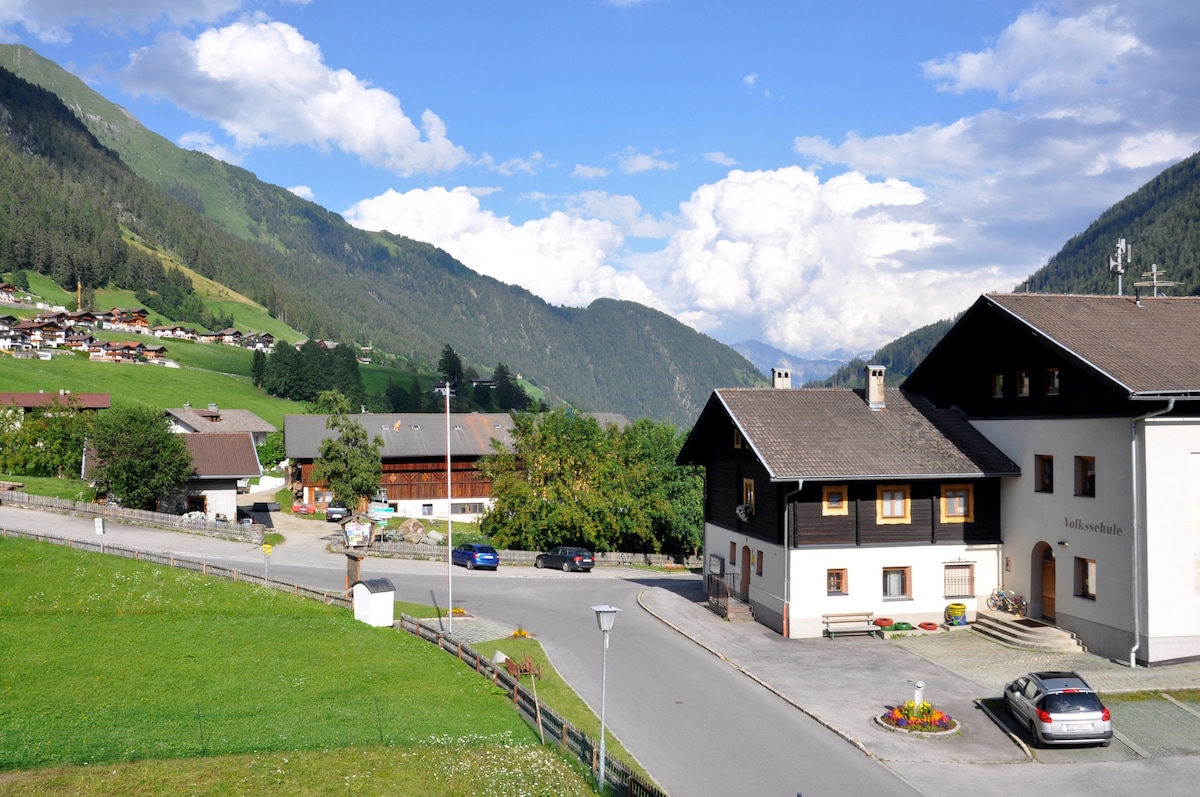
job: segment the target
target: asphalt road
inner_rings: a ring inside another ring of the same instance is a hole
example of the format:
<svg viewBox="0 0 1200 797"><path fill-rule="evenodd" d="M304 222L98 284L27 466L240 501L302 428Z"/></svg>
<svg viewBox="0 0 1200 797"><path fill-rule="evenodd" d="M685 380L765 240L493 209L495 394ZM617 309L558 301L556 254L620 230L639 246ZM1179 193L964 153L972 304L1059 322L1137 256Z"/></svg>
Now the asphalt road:
<svg viewBox="0 0 1200 797"><path fill-rule="evenodd" d="M685 795L898 795L919 793L883 766L723 662L672 631L637 606L637 593L651 585L665 586L691 576L629 577L629 570L575 574L502 566L498 572L453 570L453 603L478 616L523 627L536 636L557 670L597 712L600 707L602 639L590 606L606 602L622 609L609 639L606 719L610 730L671 795ZM325 552L323 538L334 526L282 516L275 520L289 540L275 548L269 564L270 577L322 589L344 588L346 557ZM260 573L265 560L258 546L108 523L105 542L164 551ZM397 599L425 603L447 601L447 570L443 563L368 558L364 563L362 578L389 577L397 589ZM93 521L0 506L0 525L95 541Z"/></svg>

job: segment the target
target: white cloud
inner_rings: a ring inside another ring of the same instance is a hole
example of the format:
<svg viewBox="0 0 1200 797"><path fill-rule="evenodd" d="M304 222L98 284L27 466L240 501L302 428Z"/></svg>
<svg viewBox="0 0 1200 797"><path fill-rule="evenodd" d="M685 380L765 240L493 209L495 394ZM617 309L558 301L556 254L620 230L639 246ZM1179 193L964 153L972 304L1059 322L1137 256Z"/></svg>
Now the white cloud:
<svg viewBox="0 0 1200 797"><path fill-rule="evenodd" d="M840 345L861 349L877 346L937 317L951 316L978 295L979 276L952 270L911 268L903 259L910 253L932 250L947 241L935 224L907 218L906 210L926 204L924 191L900 180L873 181L852 171L821 183L815 173L795 166L771 171L732 171L724 180L697 189L681 209L682 222L663 253L662 265L668 273L659 293L670 296L675 314L702 330L729 333L741 327L760 325L767 342L797 353L819 352ZM965 284L964 276L974 276L974 284Z"/></svg>
<svg viewBox="0 0 1200 797"><path fill-rule="evenodd" d="M625 195L614 195L599 191L586 191L568 199L566 208L575 216L598 219L613 223L627 236L647 238L666 238L675 230L674 220L658 220L644 212L640 204L634 197Z"/></svg>
<svg viewBox="0 0 1200 797"><path fill-rule="evenodd" d="M558 211L518 226L481 208L477 198L466 187L449 190L443 188L417 189L402 193L391 190L353 205L344 215L351 223L363 229L386 230L428 242L443 249L475 271L507 283L522 285L549 303L583 307L600 296L625 299L656 307L662 306L638 276L609 266L610 257L623 246L623 237L617 225L600 219L586 219Z"/></svg>
<svg viewBox="0 0 1200 797"><path fill-rule="evenodd" d="M245 0L108 0L101 2L94 0L3 0L0 4L0 28L11 28L19 25L41 41L51 43L66 43L71 41L70 27L81 24L115 31L144 30L152 23L165 17L178 26L192 21L211 22L241 7Z"/></svg>
<svg viewBox="0 0 1200 797"><path fill-rule="evenodd" d="M704 159L708 162L727 167L731 167L737 164L737 160L719 151L715 151L704 154Z"/></svg>
<svg viewBox="0 0 1200 797"><path fill-rule="evenodd" d="M575 166L572 172L572 177L579 179L594 179L608 176L612 171L601 167L596 167L579 164Z"/></svg>
<svg viewBox="0 0 1200 797"><path fill-rule="evenodd" d="M742 79L743 83L749 88L753 88L757 81L758 76L757 73L746 74Z"/></svg>
<svg viewBox="0 0 1200 797"><path fill-rule="evenodd" d="M628 148L616 156L621 171L626 174L635 174L655 170L673 170L677 168L676 164L669 162L658 157L659 153L654 153L653 155L641 153L631 148Z"/></svg>
<svg viewBox="0 0 1200 797"><path fill-rule="evenodd" d="M273 145L333 146L359 156L363 161L404 176L453 170L469 161L466 152L448 140L443 122L429 109L422 114L420 129L406 116L397 97L363 82L348 71L327 68L317 45L305 39L293 26L278 22L240 23L205 31L193 41L176 34L163 35L152 46L136 51L121 77L131 92L163 95L190 112L217 122L240 149Z"/></svg>
<svg viewBox="0 0 1200 797"><path fill-rule="evenodd" d="M474 164L491 170L505 176L511 176L518 173L533 175L539 172L545 164L545 156L540 152L534 152L527 158L513 158L497 165L491 155L485 154Z"/></svg>
<svg viewBox="0 0 1200 797"><path fill-rule="evenodd" d="M217 144L209 133L201 131L193 131L180 135L176 143L180 148L202 152L222 161L236 165L242 162L242 153L225 146Z"/></svg>
<svg viewBox="0 0 1200 797"><path fill-rule="evenodd" d="M315 201L315 194L309 186L303 185L299 185L287 188L288 191L301 198L310 201Z"/></svg>

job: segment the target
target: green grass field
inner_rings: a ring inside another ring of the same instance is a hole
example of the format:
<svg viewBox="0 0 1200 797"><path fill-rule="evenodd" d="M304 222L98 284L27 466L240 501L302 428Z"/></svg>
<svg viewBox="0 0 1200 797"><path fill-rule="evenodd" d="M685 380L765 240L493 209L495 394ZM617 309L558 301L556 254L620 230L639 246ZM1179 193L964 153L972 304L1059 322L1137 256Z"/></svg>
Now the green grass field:
<svg viewBox="0 0 1200 797"><path fill-rule="evenodd" d="M49 361L16 359L0 356L0 390L22 392L70 390L74 392L99 392L112 394L115 403L128 402L159 408L180 407L189 402L196 408L215 402L222 407L247 409L282 430L284 414L306 412L303 404L269 396L253 386L248 376L235 376L199 368L175 369L139 364L97 363L78 356L59 356ZM231 354L241 357L250 353L228 347L197 344L173 346L168 343L169 357L175 357L177 348L199 359L210 357L218 360ZM214 350L229 349L228 353ZM215 351L204 352L204 347Z"/></svg>
<svg viewBox="0 0 1200 797"><path fill-rule="evenodd" d="M551 749L540 747L535 732L518 716L505 695L458 661L418 638L357 623L348 611L249 585L228 583L193 573L21 540L0 539L0 705L0 794L56 794L151 795L252 793L258 795L357 794L475 795L480 794L578 795L592 793L578 767ZM503 641L505 652L517 657L528 640Z"/></svg>

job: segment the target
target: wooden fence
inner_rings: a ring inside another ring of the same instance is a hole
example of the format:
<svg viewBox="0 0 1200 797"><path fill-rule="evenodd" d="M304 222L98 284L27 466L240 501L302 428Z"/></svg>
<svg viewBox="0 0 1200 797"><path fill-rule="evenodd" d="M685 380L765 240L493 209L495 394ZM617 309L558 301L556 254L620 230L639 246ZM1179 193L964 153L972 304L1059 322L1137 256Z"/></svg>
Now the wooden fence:
<svg viewBox="0 0 1200 797"><path fill-rule="evenodd" d="M0 492L0 502L88 517L101 517L119 522L177 530L261 544L265 530L261 523L243 526L236 522L218 522L186 519L182 516L127 508L104 504L78 501L49 496L32 495L15 491Z"/></svg>
<svg viewBox="0 0 1200 797"><path fill-rule="evenodd" d="M515 707L538 731L544 743L551 741L589 767L594 777L599 774L599 742L592 739L540 703L533 691L525 689L519 681L487 657L442 630L438 619L418 619L402 613L400 619L392 627L412 634L455 656L466 665L504 691ZM352 608L352 601L345 592L331 593L264 577L260 574L183 558L172 554L148 551L91 540L78 540L54 535L0 527L0 537L22 538L133 559L237 581L255 584L345 608ZM627 797L669 797L666 793L644 780L624 763L605 753L605 780L611 794Z"/></svg>

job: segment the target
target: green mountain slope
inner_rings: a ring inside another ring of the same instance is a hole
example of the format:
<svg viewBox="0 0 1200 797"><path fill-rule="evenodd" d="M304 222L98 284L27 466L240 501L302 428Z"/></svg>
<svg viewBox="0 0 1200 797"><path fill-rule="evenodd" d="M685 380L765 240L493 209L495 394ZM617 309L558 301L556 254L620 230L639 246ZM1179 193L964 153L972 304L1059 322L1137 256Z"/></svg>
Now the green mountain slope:
<svg viewBox="0 0 1200 797"><path fill-rule="evenodd" d="M0 45L0 65L59 96L101 145L113 151L141 178L155 186L165 212L147 210L138 234L169 251L190 269L254 299L305 335L370 345L430 368L446 343L483 373L501 362L537 383L551 401L566 401L582 409L690 423L712 389L762 378L751 364L727 346L637 304L606 301L581 309L555 308L522 289L475 273L438 248L401 236L357 230L338 216L279 187L263 183L248 172L199 153L180 150L54 64L21 46Z"/></svg>

